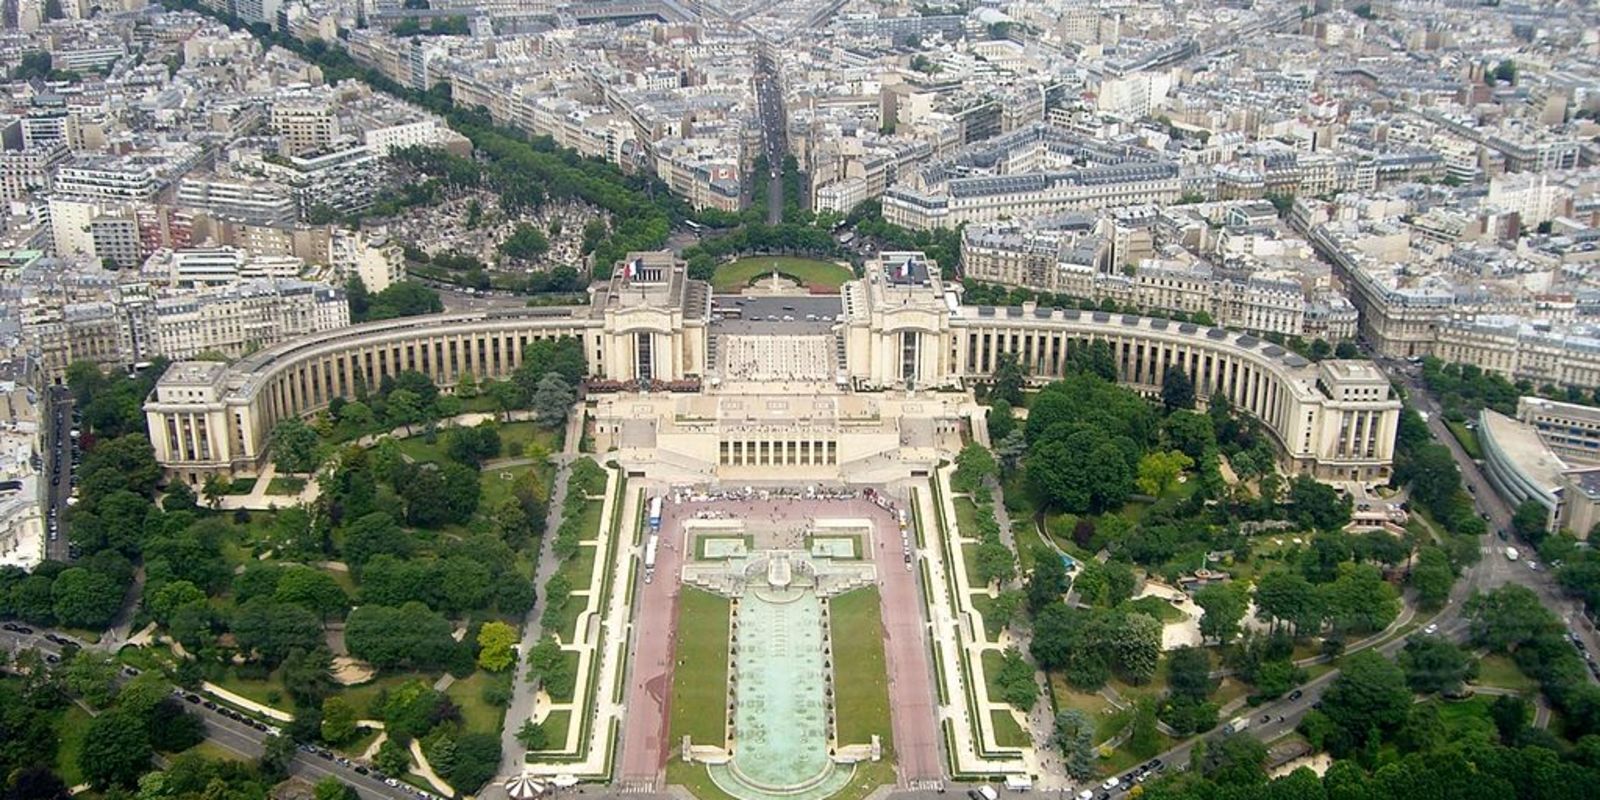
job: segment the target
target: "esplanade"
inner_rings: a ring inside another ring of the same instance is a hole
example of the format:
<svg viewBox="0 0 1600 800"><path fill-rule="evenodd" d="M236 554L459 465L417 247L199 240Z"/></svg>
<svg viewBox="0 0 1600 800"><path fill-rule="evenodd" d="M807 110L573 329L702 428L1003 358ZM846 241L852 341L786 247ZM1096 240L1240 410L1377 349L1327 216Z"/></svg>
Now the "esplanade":
<svg viewBox="0 0 1600 800"><path fill-rule="evenodd" d="M827 470L909 446L943 449L966 383L991 375L1001 355L1012 354L1040 381L1060 375L1074 349L1102 340L1109 345L1122 381L1143 392L1158 392L1168 367L1179 366L1192 378L1201 401L1219 391L1272 432L1288 469L1334 480L1375 480L1388 477L1400 406L1382 373L1366 361L1338 360L1315 363L1246 333L1132 315L1040 308L967 306L920 252L885 252L837 296L713 296L708 284L688 278L684 263L664 253L631 254L610 280L594 285L589 306L506 309L408 318L363 324L283 343L232 363L182 362L171 365L144 406L157 457L170 474L195 483L211 473L252 474L265 462L269 433L279 420L320 410L334 397L350 398L405 370L423 372L448 392L465 373L480 379L504 379L521 364L525 347L541 338L574 337L583 342L592 381L625 391L598 405L594 418L604 446L673 449L673 435L693 433L677 454L713 474L796 463ZM870 453L851 450L860 442L878 442ZM880 436L853 435L869 422Z"/></svg>

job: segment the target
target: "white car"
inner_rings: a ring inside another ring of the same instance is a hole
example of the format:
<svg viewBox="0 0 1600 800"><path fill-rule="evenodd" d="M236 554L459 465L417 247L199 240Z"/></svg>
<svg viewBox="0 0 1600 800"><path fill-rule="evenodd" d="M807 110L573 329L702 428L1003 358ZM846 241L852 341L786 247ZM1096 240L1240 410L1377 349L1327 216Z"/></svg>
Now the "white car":
<svg viewBox="0 0 1600 800"><path fill-rule="evenodd" d="M1085 789L1076 796L1076 800L1093 800L1094 796L1094 793L1092 789Z"/></svg>
<svg viewBox="0 0 1600 800"><path fill-rule="evenodd" d="M1438 626L1435 622L1425 627L1424 632L1430 635L1435 634L1438 630Z"/></svg>
<svg viewBox="0 0 1600 800"><path fill-rule="evenodd" d="M1121 783L1120 778L1114 776L1107 779L1102 785L1103 790L1109 791L1117 788Z"/></svg>

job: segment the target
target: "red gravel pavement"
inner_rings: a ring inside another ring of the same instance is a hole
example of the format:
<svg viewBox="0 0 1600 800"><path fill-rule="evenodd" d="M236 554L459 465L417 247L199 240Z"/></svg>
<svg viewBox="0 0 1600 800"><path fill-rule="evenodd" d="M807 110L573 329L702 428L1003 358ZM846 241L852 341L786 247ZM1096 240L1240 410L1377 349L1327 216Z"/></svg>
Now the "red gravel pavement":
<svg viewBox="0 0 1600 800"><path fill-rule="evenodd" d="M629 657L631 666L625 697L626 707L619 775L622 783L657 783L667 761L671 694L675 641L672 634L676 627L681 587L677 580L682 557L682 514L669 503L663 512L663 529L654 580L648 584L642 584L643 569L641 565L634 623L634 649Z"/></svg>

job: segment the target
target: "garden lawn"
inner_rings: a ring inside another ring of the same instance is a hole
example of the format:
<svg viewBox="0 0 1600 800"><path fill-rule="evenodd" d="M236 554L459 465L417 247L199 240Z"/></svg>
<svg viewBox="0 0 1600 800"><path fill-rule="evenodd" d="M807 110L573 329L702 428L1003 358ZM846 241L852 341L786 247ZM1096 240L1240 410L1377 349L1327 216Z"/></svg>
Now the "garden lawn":
<svg viewBox="0 0 1600 800"><path fill-rule="evenodd" d="M1079 692L1071 688L1059 674L1053 672L1049 678L1051 691L1054 695L1058 709L1074 708L1082 712L1092 720L1096 727L1094 743L1099 745L1121 730L1130 717L1126 714L1118 713L1109 701L1097 694Z"/></svg>
<svg viewBox="0 0 1600 800"><path fill-rule="evenodd" d="M480 483L482 490L481 500L479 506L481 512L491 512L496 509L506 500L513 496L512 488L525 473L534 468L531 464L498 468L484 468L480 473Z"/></svg>
<svg viewBox="0 0 1600 800"><path fill-rule="evenodd" d="M356 710L359 717L365 719L374 719L379 717L375 705L378 695L386 689L393 689L412 680L422 681L431 686L435 680L434 676L424 673L408 672L380 676L369 682L343 689L340 694Z"/></svg>
<svg viewBox="0 0 1600 800"><path fill-rule="evenodd" d="M1480 659L1477 683L1481 685L1498 687L1519 692L1531 692L1537 690L1538 686L1536 682L1524 674L1509 657L1497 654L1489 654Z"/></svg>
<svg viewBox="0 0 1600 800"><path fill-rule="evenodd" d="M670 707L669 742L679 742L685 734L696 744L720 746L726 741L726 706L729 660L729 621L730 605L727 599L689 586L681 591L675 655L679 663L674 670Z"/></svg>
<svg viewBox="0 0 1600 800"><path fill-rule="evenodd" d="M555 453L561 449L565 426L552 429L540 426L533 422L515 422L501 424L496 428L502 442L502 454L509 458L524 458L529 442L537 442L542 445L546 452Z"/></svg>
<svg viewBox="0 0 1600 800"><path fill-rule="evenodd" d="M253 701L284 711L293 710L278 670L272 671L265 680L240 678L234 668L229 668L221 679L211 679L211 682L228 691ZM273 696L277 697L276 701L272 700Z"/></svg>
<svg viewBox="0 0 1600 800"><path fill-rule="evenodd" d="M1448 739L1455 740L1465 738L1477 733L1493 738L1498 735L1488 709L1496 698L1485 696L1478 696L1469 699L1457 701L1432 701L1437 707L1440 719L1448 733Z"/></svg>
<svg viewBox="0 0 1600 800"><path fill-rule="evenodd" d="M267 488L266 493L270 495L296 495L303 491L306 485L306 478L279 476L271 479Z"/></svg>
<svg viewBox="0 0 1600 800"><path fill-rule="evenodd" d="M971 598L972 607L982 615L985 639L990 642L997 642L1000 635L1004 629L997 616L993 611L994 599L983 593L972 593Z"/></svg>
<svg viewBox="0 0 1600 800"><path fill-rule="evenodd" d="M953 501L957 526L962 537L978 540L980 536L977 520L977 506L967 497L955 497Z"/></svg>
<svg viewBox="0 0 1600 800"><path fill-rule="evenodd" d="M835 681L838 741L842 744L869 744L873 735L879 736L886 753L892 749L892 736L879 593L874 586L848 592L829 601L834 665L848 665L848 679Z"/></svg>
<svg viewBox="0 0 1600 800"><path fill-rule="evenodd" d="M75 786L83 782L83 776L78 761L85 734L92 718L86 711L74 704L68 704L65 711L55 724L56 735L59 743L54 771L69 786Z"/></svg>
<svg viewBox="0 0 1600 800"><path fill-rule="evenodd" d="M566 710L556 710L550 712L542 722L541 725L547 735L547 750L560 750L564 749L567 738L571 712Z"/></svg>
<svg viewBox="0 0 1600 800"><path fill-rule="evenodd" d="M1033 743L1031 738L1016 721L1012 713L1005 710L990 711L996 743L999 747L1008 748L1016 748L1031 747Z"/></svg>
<svg viewBox="0 0 1600 800"><path fill-rule="evenodd" d="M1468 428L1464 422L1455 422L1447 421L1445 424L1466 453L1475 460L1481 460L1483 457L1480 445L1475 431Z"/></svg>
<svg viewBox="0 0 1600 800"><path fill-rule="evenodd" d="M769 277L774 270L806 286L835 290L856 276L850 269L831 262L786 256L751 256L718 266L712 278L713 287L716 292L737 292L761 278Z"/></svg>
<svg viewBox="0 0 1600 800"><path fill-rule="evenodd" d="M464 679L458 680L451 684L445 692L461 710L464 724L469 732L497 734L501 728L505 709L491 705L483 699L483 693L486 688L501 678L480 669Z"/></svg>
<svg viewBox="0 0 1600 800"><path fill-rule="evenodd" d="M985 650L982 654L982 664L985 675L986 689L989 699L994 702L1003 702L1001 689L997 682L997 677L1004 659L1002 652L994 650Z"/></svg>

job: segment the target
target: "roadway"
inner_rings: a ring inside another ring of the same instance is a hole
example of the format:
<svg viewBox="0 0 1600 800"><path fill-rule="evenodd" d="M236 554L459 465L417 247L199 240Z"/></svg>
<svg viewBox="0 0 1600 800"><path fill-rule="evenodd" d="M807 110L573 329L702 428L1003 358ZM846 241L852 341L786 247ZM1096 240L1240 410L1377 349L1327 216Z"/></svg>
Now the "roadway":
<svg viewBox="0 0 1600 800"><path fill-rule="evenodd" d="M44 431L44 451L40 477L45 488L46 528L46 559L65 562L71 557L69 540L66 531L67 502L71 492L73 442L69 434L72 429L73 397L65 386L52 386L47 388L45 395L47 424Z"/></svg>
<svg viewBox="0 0 1600 800"><path fill-rule="evenodd" d="M395 787L358 769L370 769L324 749L302 746L289 766L290 774L314 783L326 777L333 777L357 790L358 795L366 800L415 800L436 795L425 795L415 788L397 781ZM256 760L264 752L266 740L271 733L271 727L193 693L176 692L202 721L207 741L242 759ZM19 652L34 648L58 663L65 646L62 642L84 649L93 647L49 629L32 628L26 632L0 629L0 648L10 656L7 663L12 663ZM124 667L124 676L139 674L130 667Z"/></svg>
<svg viewBox="0 0 1600 800"><path fill-rule="evenodd" d="M758 71L755 81L755 86L763 136L763 151L769 164L768 203L767 224L774 225L781 223L784 204L783 165L786 149L781 92L777 85L774 65L763 56L758 58Z"/></svg>
<svg viewBox="0 0 1600 800"><path fill-rule="evenodd" d="M1422 384L1420 369L1396 360L1378 359L1377 363L1395 380L1403 383L1413 404L1428 415L1427 424L1432 435L1449 449L1458 466L1464 484L1473 496L1477 509L1488 516L1490 531L1484 538L1480 550L1484 556L1482 562L1468 574L1476 581L1471 587L1481 591L1488 591L1508 583L1518 583L1534 591L1546 607L1557 613L1584 642L1590 652L1600 652L1600 636L1582 610L1582 603L1564 594L1551 571L1541 563L1536 571L1531 565L1537 563L1536 553L1526 543L1516 542L1530 557L1517 563L1505 559L1503 550L1507 543L1499 538L1498 532L1503 531L1511 537L1513 508L1497 492L1480 467L1466 452L1444 424L1440 407Z"/></svg>

